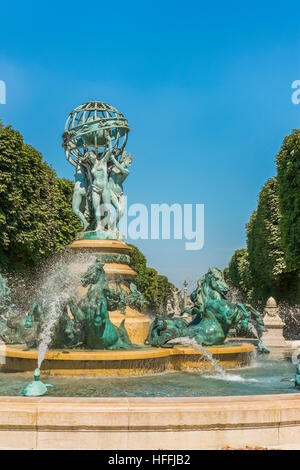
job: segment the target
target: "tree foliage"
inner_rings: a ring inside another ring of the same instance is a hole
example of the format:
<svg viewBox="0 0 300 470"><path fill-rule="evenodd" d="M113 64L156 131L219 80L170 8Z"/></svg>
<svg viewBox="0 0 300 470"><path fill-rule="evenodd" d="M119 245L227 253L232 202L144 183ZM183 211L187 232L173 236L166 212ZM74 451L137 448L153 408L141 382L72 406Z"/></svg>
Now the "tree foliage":
<svg viewBox="0 0 300 470"><path fill-rule="evenodd" d="M300 130L294 130L292 134L286 137L276 158L277 164L277 175L267 181L260 192L257 209L253 213L247 225L247 250L236 250L226 270L226 275L229 281L244 292L252 302L264 302L269 296L273 296L278 301L284 301L290 304L300 303L300 153Z"/></svg>
<svg viewBox="0 0 300 470"><path fill-rule="evenodd" d="M79 219L74 214L72 208L72 201L74 186L70 180L56 177L55 184L56 196L55 200L56 220L56 251L62 250L67 245L74 240L75 233L81 230L81 225Z"/></svg>
<svg viewBox="0 0 300 470"><path fill-rule="evenodd" d="M281 237L281 242L284 249L285 259L288 272L299 269L300 265L300 130L298 129L284 139L283 144L276 158L277 164L277 171L278 189L281 217L280 223Z"/></svg>
<svg viewBox="0 0 300 470"><path fill-rule="evenodd" d="M251 297L253 285L253 279L250 267L249 257L247 249L243 248L245 249L236 250L230 261L228 268L226 272L226 277L232 284L240 289L248 298Z"/></svg>
<svg viewBox="0 0 300 470"><path fill-rule="evenodd" d="M276 176L266 182L261 191L259 197L257 210L254 211L247 226L247 244L250 267L256 289L262 287L270 289L280 281L280 276L285 270L284 252L281 243L281 237L279 225L280 219L279 202Z"/></svg>
<svg viewBox="0 0 300 470"><path fill-rule="evenodd" d="M174 288L173 284L169 282L167 277L158 274L156 270L147 266L146 257L142 254L138 248L133 245L128 245L132 247L130 254L131 261L130 265L137 274L134 281L138 288L143 294L145 298L149 303L148 307L151 312L160 312L166 308L167 301L171 294L172 289Z"/></svg>
<svg viewBox="0 0 300 470"><path fill-rule="evenodd" d="M57 178L55 171L43 160L41 155L36 149L24 143L21 134L8 126L0 126L0 265L2 270L13 271L24 270L38 264L43 260L61 249L74 238L74 233L80 228L75 216L71 215L72 183L66 180Z"/></svg>

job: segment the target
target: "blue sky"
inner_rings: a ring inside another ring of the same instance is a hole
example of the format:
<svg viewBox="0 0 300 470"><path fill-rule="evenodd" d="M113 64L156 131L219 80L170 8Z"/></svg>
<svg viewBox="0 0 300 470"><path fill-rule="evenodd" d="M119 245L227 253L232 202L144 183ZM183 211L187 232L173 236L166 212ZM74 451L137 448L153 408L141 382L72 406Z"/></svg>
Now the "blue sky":
<svg viewBox="0 0 300 470"><path fill-rule="evenodd" d="M266 179L275 174L275 157L284 136L300 125L300 107L291 103L292 82L300 78L300 20L295 4L294 9L283 2L255 1L248 3L238 1L216 2L188 1L116 2L7 2L1 5L0 56L0 79L7 83L7 104L0 106L0 119L22 132L25 141L36 147L61 176L73 178L72 169L65 159L61 143L61 136L68 113L81 103L91 100L105 101L116 107L128 117L131 128L127 149L135 155L132 171L125 184L129 203L205 203L205 245L201 251L184 251L184 241L136 241L147 257L148 263L180 287L185 278L192 283L211 266L225 267L236 249L245 246L245 225L256 206L257 196Z"/></svg>

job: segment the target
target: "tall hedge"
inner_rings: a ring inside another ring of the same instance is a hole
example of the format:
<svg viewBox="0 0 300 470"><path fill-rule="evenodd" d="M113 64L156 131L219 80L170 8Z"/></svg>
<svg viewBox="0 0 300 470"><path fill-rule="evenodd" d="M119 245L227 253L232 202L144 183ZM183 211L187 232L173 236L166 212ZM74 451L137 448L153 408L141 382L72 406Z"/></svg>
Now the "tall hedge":
<svg viewBox="0 0 300 470"><path fill-rule="evenodd" d="M283 144L276 158L277 166L277 173L278 189L281 218L280 222L281 238L281 242L284 250L287 272L295 270L299 270L300 266L300 130L298 129L284 139Z"/></svg>
<svg viewBox="0 0 300 470"><path fill-rule="evenodd" d="M268 296L273 295L277 301L284 301L290 304L300 304L300 130L294 130L292 134L286 137L276 158L277 166L277 176L268 180L260 192L257 209L253 213L247 225L247 253L239 249L233 256L226 271L230 282L245 292L249 298L255 302L264 302Z"/></svg>
<svg viewBox="0 0 300 470"><path fill-rule="evenodd" d="M5 271L21 271L39 264L43 260L61 249L74 238L74 234L80 227L75 216L71 215L72 183L57 178L55 171L42 159L42 155L30 145L24 144L22 135L10 127L1 125L0 130L0 270Z"/></svg>
<svg viewBox="0 0 300 470"><path fill-rule="evenodd" d="M247 245L249 262L255 288L262 296L274 286L280 282L280 276L285 270L284 252L282 248L279 225L280 219L279 203L276 176L266 182L259 195L258 205L257 210L253 213L247 226Z"/></svg>
<svg viewBox="0 0 300 470"><path fill-rule="evenodd" d="M244 248L245 249L236 250L230 261L228 268L226 272L226 279L235 286L239 288L242 292L244 294L250 299L252 294L253 282L252 271L251 273L249 258L248 250Z"/></svg>

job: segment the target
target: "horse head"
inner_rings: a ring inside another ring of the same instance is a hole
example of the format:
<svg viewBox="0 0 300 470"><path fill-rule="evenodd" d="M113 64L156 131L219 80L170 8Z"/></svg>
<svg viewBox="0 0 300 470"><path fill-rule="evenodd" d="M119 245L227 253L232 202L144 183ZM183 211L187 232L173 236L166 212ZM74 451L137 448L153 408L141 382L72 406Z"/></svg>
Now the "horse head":
<svg viewBox="0 0 300 470"><path fill-rule="evenodd" d="M206 285L209 290L209 288L211 289L217 293L218 293L223 299L230 289L226 282L225 282L222 271L218 268L210 268L207 273L206 276Z"/></svg>

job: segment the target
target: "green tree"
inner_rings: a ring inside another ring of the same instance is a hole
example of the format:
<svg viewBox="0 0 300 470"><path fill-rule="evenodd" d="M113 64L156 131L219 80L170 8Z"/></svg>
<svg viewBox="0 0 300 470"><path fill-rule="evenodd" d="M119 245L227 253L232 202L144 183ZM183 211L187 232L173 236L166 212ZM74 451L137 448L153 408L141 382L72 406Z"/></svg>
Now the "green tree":
<svg viewBox="0 0 300 470"><path fill-rule="evenodd" d="M158 286L157 301L158 309L162 311L166 308L167 302L171 295L173 288L174 290L174 284L170 283L167 277L162 275L158 275L157 278L158 282Z"/></svg>
<svg viewBox="0 0 300 470"><path fill-rule="evenodd" d="M241 290L244 295L245 293L249 299L252 293L253 285L253 280L249 260L248 251L244 248L245 249L236 250L229 263L228 268L226 272L226 277L233 285Z"/></svg>
<svg viewBox="0 0 300 470"><path fill-rule="evenodd" d="M284 139L282 146L276 158L277 164L277 176L268 180L260 192L257 210L254 211L247 225L247 251L239 250L235 252L225 273L231 283L247 293L248 298L254 302L264 302L268 296L273 295L277 301L284 301L290 304L300 303L300 153L300 130L298 129Z"/></svg>
<svg viewBox="0 0 300 470"><path fill-rule="evenodd" d="M285 138L282 146L276 158L277 164L277 174L279 201L281 216L280 224L281 236L281 242L284 249L284 255L286 263L286 271L290 272L294 270L298 272L300 268L300 129L297 129L290 135Z"/></svg>
<svg viewBox="0 0 300 470"><path fill-rule="evenodd" d="M284 252L282 248L280 230L279 226L280 218L279 202L276 177L273 177L266 182L261 191L259 197L257 210L254 211L247 226L247 241L248 257L255 290L260 297L264 297L272 295L274 289L279 283L286 266L284 259Z"/></svg>
<svg viewBox="0 0 300 470"><path fill-rule="evenodd" d="M133 245L128 245L131 247L130 258L131 258L130 265L137 274L134 280L137 287L143 294L146 300L149 302L148 307L149 311L156 312L162 312L166 307L167 301L171 294L172 289L174 288L173 284L169 282L167 276L158 275L156 270L147 266L146 257L142 254L138 248Z"/></svg>
<svg viewBox="0 0 300 470"><path fill-rule="evenodd" d="M2 270L13 271L21 271L33 267L60 250L73 239L75 231L79 226L75 217L70 215L70 210L72 197L71 182L57 178L55 171L43 160L41 154L31 146L24 143L21 134L10 127L1 125L0 130L0 262Z"/></svg>
<svg viewBox="0 0 300 470"><path fill-rule="evenodd" d="M136 273L136 275L134 281L139 291L143 293L145 292L146 284L146 271L147 265L146 258L143 254L138 248L133 245L129 244L131 248L130 255L130 265Z"/></svg>
<svg viewBox="0 0 300 470"><path fill-rule="evenodd" d="M72 201L74 186L70 180L63 178L56 178L56 195L55 199L56 205L55 210L56 208L56 251L60 251L64 249L66 245L67 245L74 240L75 233L81 231L81 224L78 218L74 214L72 208Z"/></svg>

